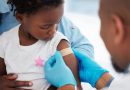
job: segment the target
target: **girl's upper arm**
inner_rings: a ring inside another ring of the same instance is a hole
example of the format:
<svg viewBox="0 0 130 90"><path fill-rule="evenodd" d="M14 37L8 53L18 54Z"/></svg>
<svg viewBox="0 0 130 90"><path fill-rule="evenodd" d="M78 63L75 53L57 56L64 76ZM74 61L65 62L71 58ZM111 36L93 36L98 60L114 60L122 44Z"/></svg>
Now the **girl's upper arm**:
<svg viewBox="0 0 130 90"><path fill-rule="evenodd" d="M4 59L0 57L0 76L3 75L8 74L6 72L6 68L5 64Z"/></svg>
<svg viewBox="0 0 130 90"><path fill-rule="evenodd" d="M64 56L63 57L66 64L71 70L72 71L77 82L78 88L81 88L81 85L78 72L78 61L77 61L75 56L72 52L71 54ZM65 40L61 40L61 41L58 46L57 49L57 50L61 51L61 50L69 47L68 42Z"/></svg>

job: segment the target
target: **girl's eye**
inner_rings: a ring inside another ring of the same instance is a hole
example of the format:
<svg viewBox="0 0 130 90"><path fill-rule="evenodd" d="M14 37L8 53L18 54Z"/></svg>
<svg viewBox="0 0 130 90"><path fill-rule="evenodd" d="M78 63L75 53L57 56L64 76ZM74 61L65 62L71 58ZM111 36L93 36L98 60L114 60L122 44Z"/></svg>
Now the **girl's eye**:
<svg viewBox="0 0 130 90"><path fill-rule="evenodd" d="M57 29L57 24L47 24L49 25L44 25L40 27L40 28L44 30L48 30L53 28Z"/></svg>
<svg viewBox="0 0 130 90"><path fill-rule="evenodd" d="M40 27L42 28L40 29L48 29L52 26L50 25L45 25Z"/></svg>

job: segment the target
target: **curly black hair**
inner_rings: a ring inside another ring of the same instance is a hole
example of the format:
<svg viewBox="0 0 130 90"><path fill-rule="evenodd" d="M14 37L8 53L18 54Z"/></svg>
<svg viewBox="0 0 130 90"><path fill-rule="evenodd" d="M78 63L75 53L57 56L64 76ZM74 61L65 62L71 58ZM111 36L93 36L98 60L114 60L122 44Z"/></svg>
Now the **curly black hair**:
<svg viewBox="0 0 130 90"><path fill-rule="evenodd" d="M37 12L37 11L39 8L43 8L47 9L57 7L63 3L64 3L64 0L8 0L8 4L12 5L11 6L11 10L14 11L14 15L16 11L17 12L21 14L27 13L25 14L31 14Z"/></svg>

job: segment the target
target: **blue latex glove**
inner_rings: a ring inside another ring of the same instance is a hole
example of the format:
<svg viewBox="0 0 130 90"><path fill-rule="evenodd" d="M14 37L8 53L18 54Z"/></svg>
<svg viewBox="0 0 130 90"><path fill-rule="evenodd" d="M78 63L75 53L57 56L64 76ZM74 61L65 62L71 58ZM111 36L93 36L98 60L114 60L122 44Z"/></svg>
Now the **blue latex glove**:
<svg viewBox="0 0 130 90"><path fill-rule="evenodd" d="M80 80L83 82L89 82L87 83L91 84L92 87L95 87L96 83L105 72L109 72L108 71L99 66L96 62L88 57L87 58L87 54L86 56L85 54L80 52L75 49L73 49L73 51L78 61L79 65L79 72Z"/></svg>
<svg viewBox="0 0 130 90"><path fill-rule="evenodd" d="M54 56L51 57L46 63L44 68L45 74L45 78L46 78L48 82L57 87L61 87L65 85L70 84L76 86L76 81L71 71L66 65L64 62L64 61L59 51L57 51Z"/></svg>

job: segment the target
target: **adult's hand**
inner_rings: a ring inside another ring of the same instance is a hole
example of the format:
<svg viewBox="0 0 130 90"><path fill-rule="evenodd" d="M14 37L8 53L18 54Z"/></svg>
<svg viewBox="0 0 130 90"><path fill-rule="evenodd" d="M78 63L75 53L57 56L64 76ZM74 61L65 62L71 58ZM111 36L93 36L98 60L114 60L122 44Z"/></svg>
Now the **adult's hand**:
<svg viewBox="0 0 130 90"><path fill-rule="evenodd" d="M18 81L16 80L18 76L15 74L7 74L9 75L0 76L0 90L31 90L29 89L23 89L19 87L28 86L26 87L32 86L32 83L28 81Z"/></svg>
<svg viewBox="0 0 130 90"><path fill-rule="evenodd" d="M54 56L53 56L50 58L49 59L46 63L44 69L45 73L45 77L47 80L49 82L53 85L59 88L60 87L70 84L71 85L76 86L76 81L71 71L66 65L64 62L64 61L59 51L57 51Z"/></svg>
<svg viewBox="0 0 130 90"><path fill-rule="evenodd" d="M79 72L80 80L83 82L89 82L87 83L91 84L91 86L95 87L96 83L106 71L107 73L108 71L104 69L93 60L91 58L87 57L87 55L83 53L78 51L75 49L73 49L73 51L78 61L79 65Z"/></svg>

